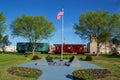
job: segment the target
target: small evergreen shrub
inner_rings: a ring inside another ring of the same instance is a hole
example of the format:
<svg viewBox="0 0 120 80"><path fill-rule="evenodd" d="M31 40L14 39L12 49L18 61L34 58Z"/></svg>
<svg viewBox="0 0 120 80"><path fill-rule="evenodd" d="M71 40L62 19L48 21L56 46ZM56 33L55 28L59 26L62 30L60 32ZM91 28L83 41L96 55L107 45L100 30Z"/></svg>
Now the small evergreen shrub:
<svg viewBox="0 0 120 80"><path fill-rule="evenodd" d="M69 59L69 57L64 57L64 59Z"/></svg>
<svg viewBox="0 0 120 80"><path fill-rule="evenodd" d="M93 60L92 57L93 56L87 55L85 60L88 61L92 61Z"/></svg>
<svg viewBox="0 0 120 80"><path fill-rule="evenodd" d="M79 60L85 60L83 58L79 58Z"/></svg>
<svg viewBox="0 0 120 80"><path fill-rule="evenodd" d="M60 59L60 57L56 57L58 56L54 57L54 59Z"/></svg>
<svg viewBox="0 0 120 80"><path fill-rule="evenodd" d="M35 54L32 58L32 60L36 60L41 59L36 55Z"/></svg>
<svg viewBox="0 0 120 80"><path fill-rule="evenodd" d="M26 55L25 53L25 57L28 57L27 53Z"/></svg>

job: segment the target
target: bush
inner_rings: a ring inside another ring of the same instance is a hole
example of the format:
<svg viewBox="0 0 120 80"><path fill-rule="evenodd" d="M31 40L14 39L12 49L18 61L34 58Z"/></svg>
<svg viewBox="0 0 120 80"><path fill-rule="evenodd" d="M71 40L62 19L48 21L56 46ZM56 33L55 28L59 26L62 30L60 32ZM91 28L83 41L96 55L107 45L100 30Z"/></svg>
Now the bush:
<svg viewBox="0 0 120 80"><path fill-rule="evenodd" d="M110 75L112 73L106 69L83 69L81 70L77 70L73 72L72 71L73 80L92 80L97 79L104 78Z"/></svg>
<svg viewBox="0 0 120 80"><path fill-rule="evenodd" d="M36 55L35 54L32 58L32 60L36 60L41 59Z"/></svg>
<svg viewBox="0 0 120 80"><path fill-rule="evenodd" d="M93 60L92 57L93 56L87 55L85 60L88 61L92 61Z"/></svg>
<svg viewBox="0 0 120 80"><path fill-rule="evenodd" d="M56 57L58 56L54 57L54 59L60 59L60 57Z"/></svg>
<svg viewBox="0 0 120 80"><path fill-rule="evenodd" d="M85 60L83 58L79 58L79 60Z"/></svg>
<svg viewBox="0 0 120 80"><path fill-rule="evenodd" d="M69 57L64 57L64 59L69 59Z"/></svg>
<svg viewBox="0 0 120 80"><path fill-rule="evenodd" d="M89 56L97 56L97 54L95 53L87 53L84 55Z"/></svg>

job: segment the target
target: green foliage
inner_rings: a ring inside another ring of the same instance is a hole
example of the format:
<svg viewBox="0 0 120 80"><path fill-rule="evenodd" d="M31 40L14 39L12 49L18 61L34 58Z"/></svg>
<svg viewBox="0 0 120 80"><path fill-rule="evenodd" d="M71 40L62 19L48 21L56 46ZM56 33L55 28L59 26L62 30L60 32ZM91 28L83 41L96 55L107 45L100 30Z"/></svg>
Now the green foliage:
<svg viewBox="0 0 120 80"><path fill-rule="evenodd" d="M34 41L40 40L47 39L52 33L55 29L52 22L49 22L45 17L41 16L32 16L22 15L22 16L17 18L12 22L11 26L12 30L12 34L15 36L19 36L23 37L27 39L31 42L36 42Z"/></svg>
<svg viewBox="0 0 120 80"><path fill-rule="evenodd" d="M111 39L115 36L119 34L120 36L120 30L119 32L120 28L120 15L118 13L114 13L112 16L109 12L105 11L103 12L100 10L96 10L98 11L91 11L84 13L86 14L81 14L79 18L79 24L76 24L74 25L75 33L80 36L80 37L85 39L88 38L90 39L91 34L92 36L97 42L98 46L97 45L98 51L99 52L100 47L100 43L105 43L111 41Z"/></svg>
<svg viewBox="0 0 120 80"><path fill-rule="evenodd" d="M86 37L90 37L90 34L92 34L96 35L97 33L97 35L101 33L101 32L104 28L105 27L106 27L110 18L110 14L107 12L103 12L99 10L95 12L92 12L92 11L85 13L87 14L81 14L79 18L79 25L75 24L74 27L75 31L76 29L76 34L81 35L82 38L82 36Z"/></svg>
<svg viewBox="0 0 120 80"><path fill-rule="evenodd" d="M6 26L5 28L5 23L6 19L3 13L0 12L0 32L1 34L5 32Z"/></svg>
<svg viewBox="0 0 120 80"><path fill-rule="evenodd" d="M73 77L73 80L92 80L102 78L104 78L110 75L112 73L106 69L83 69L81 70L77 70L72 73Z"/></svg>
<svg viewBox="0 0 120 80"><path fill-rule="evenodd" d="M6 45L10 45L11 43L9 40L9 36L8 35L2 36L4 35L0 34L0 45L3 52L4 52L4 49Z"/></svg>
<svg viewBox="0 0 120 80"><path fill-rule="evenodd" d="M3 35L1 39L2 43L1 44L2 46L9 45L11 44L9 40L9 36L7 35L4 36Z"/></svg>
<svg viewBox="0 0 120 80"><path fill-rule="evenodd" d="M5 23L6 19L4 15L2 14L4 13L0 13L0 45L3 50L4 53L4 46L11 44L10 43L9 38L8 40L9 36L4 34L6 29Z"/></svg>
<svg viewBox="0 0 120 80"><path fill-rule="evenodd" d="M32 58L32 60L36 60L41 59L36 55L35 54Z"/></svg>
<svg viewBox="0 0 120 80"><path fill-rule="evenodd" d="M87 55L85 59L87 61L92 61L93 60L92 57L93 56Z"/></svg>
<svg viewBox="0 0 120 80"><path fill-rule="evenodd" d="M30 42L32 47L32 48L33 53L36 45L35 44L38 40L40 41L44 39L47 39L52 36L52 34L55 30L55 28L52 22L48 21L44 16L32 16L22 15L21 17L17 17L11 24L12 34L14 36L20 36L26 39Z"/></svg>

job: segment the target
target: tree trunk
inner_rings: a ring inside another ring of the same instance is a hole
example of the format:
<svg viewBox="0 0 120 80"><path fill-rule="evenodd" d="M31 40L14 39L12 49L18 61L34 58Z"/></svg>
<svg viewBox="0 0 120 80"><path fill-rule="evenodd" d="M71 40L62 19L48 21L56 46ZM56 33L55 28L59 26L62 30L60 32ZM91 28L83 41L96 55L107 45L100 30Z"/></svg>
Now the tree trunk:
<svg viewBox="0 0 120 80"><path fill-rule="evenodd" d="M2 53L6 52L5 51L5 46L2 46Z"/></svg>
<svg viewBox="0 0 120 80"><path fill-rule="evenodd" d="M35 43L33 43L32 46L32 53L34 57L35 54Z"/></svg>
<svg viewBox="0 0 120 80"><path fill-rule="evenodd" d="M106 50L107 46L106 48L107 45L105 40L105 54L107 54L107 48Z"/></svg>
<svg viewBox="0 0 120 80"><path fill-rule="evenodd" d="M35 54L35 49L33 47L32 51L33 57Z"/></svg>
<svg viewBox="0 0 120 80"><path fill-rule="evenodd" d="M100 44L101 43L97 42L97 56L99 56L100 50Z"/></svg>

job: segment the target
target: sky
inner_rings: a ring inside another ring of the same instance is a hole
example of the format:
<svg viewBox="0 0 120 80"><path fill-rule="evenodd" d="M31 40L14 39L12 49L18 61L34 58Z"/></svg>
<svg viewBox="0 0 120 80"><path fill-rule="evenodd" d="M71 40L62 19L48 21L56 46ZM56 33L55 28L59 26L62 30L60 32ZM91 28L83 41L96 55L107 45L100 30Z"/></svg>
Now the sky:
<svg viewBox="0 0 120 80"><path fill-rule="evenodd" d="M75 33L75 29L74 31L73 26L76 22L78 25L79 21L79 18L80 14L83 14L89 11L95 11L99 9L101 9L103 11L109 11L111 15L114 13L120 13L120 0L0 0L0 12L3 12L6 17L6 21L7 29L6 34L10 35L9 36L9 40L10 40L12 44L10 44L15 46L17 42L26 42L28 41L24 38L20 37L12 37L11 34L10 25L13 20L17 17L19 17L23 14L25 14L29 16L36 16L40 15L45 16L46 19L53 22L56 29L56 32L54 32L53 36L47 40L43 40L42 42L48 42L50 44L57 44L61 43L61 20L57 20L56 17L57 13L61 11L62 7L64 7L64 42L68 44L87 44L89 41L82 39L77 35Z"/></svg>

